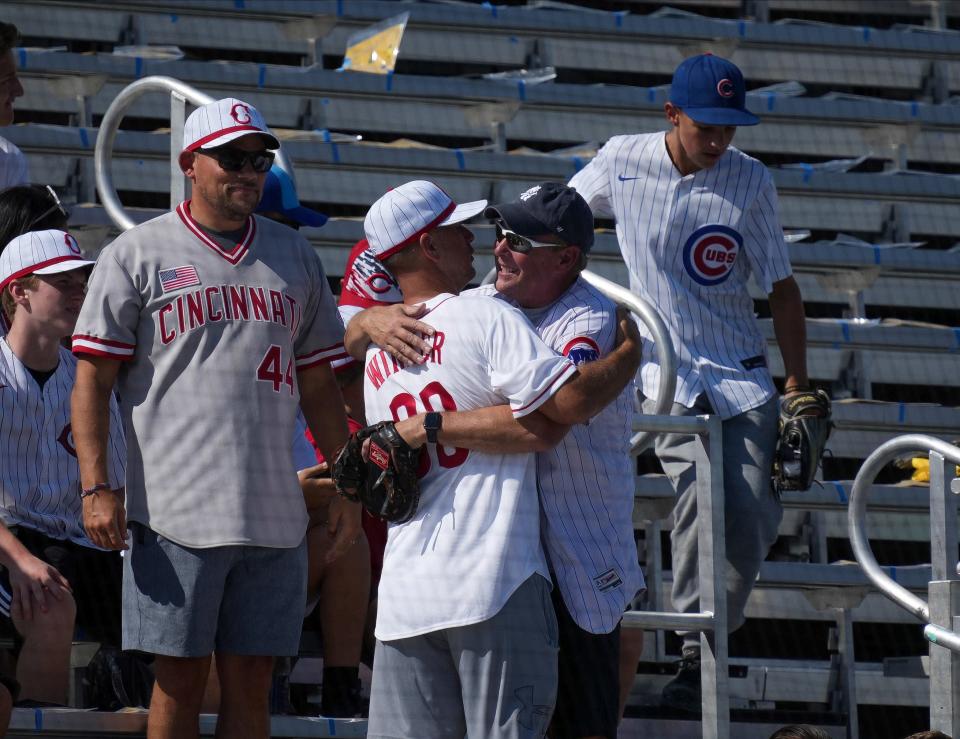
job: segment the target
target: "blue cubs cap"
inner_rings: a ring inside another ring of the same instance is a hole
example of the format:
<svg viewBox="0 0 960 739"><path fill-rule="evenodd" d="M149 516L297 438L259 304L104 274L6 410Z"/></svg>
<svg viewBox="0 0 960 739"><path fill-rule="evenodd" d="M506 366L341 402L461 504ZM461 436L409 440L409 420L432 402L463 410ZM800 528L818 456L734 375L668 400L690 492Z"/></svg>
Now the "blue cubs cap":
<svg viewBox="0 0 960 739"><path fill-rule="evenodd" d="M594 220L592 211L583 197L572 188L560 183L546 182L526 190L515 201L487 207L483 216L493 220L500 220L506 228L520 235L533 238L553 233L567 244L578 246L584 252L588 252L594 243Z"/></svg>
<svg viewBox="0 0 960 739"><path fill-rule="evenodd" d="M759 118L745 108L746 89L742 74L738 67L728 60L709 54L703 54L685 59L674 72L669 100L696 122L707 125L732 126L747 126L759 124Z"/></svg>
<svg viewBox="0 0 960 739"><path fill-rule="evenodd" d="M279 212L289 219L303 226L319 227L324 225L328 219L325 215L301 205L298 198L295 186L288 173L275 163L266 176L260 203L257 209L257 213L272 212Z"/></svg>

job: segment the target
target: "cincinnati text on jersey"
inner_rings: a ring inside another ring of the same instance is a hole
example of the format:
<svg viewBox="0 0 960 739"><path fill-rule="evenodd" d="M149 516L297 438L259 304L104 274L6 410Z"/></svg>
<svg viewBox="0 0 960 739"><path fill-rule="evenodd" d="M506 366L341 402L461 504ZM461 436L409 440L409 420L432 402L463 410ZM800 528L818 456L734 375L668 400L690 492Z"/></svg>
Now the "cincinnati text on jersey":
<svg viewBox="0 0 960 739"><path fill-rule="evenodd" d="M157 311L157 326L162 344L169 344L177 338L209 323L244 321L271 322L286 326L295 337L302 318L302 309L296 299L277 290L243 285L219 285L195 290L179 295Z"/></svg>

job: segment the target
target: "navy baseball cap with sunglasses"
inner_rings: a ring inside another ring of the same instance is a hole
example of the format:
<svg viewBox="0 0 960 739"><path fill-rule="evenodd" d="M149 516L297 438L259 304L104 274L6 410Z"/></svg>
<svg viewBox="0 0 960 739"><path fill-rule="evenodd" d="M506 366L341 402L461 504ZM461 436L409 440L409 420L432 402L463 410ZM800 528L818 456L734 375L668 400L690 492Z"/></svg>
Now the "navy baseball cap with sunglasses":
<svg viewBox="0 0 960 739"><path fill-rule="evenodd" d="M502 223L504 227L518 235L531 239L550 234L557 236L565 245L577 246L584 252L589 252L594 242L594 219L590 207L576 190L563 184L552 182L546 182L529 189L512 202L490 206L483 211L485 217Z"/></svg>
<svg viewBox="0 0 960 739"><path fill-rule="evenodd" d="M751 126L759 123L759 118L748 110L745 105L746 88L743 76L738 67L728 60L709 54L703 54L685 59L674 72L669 100L695 122L706 125L727 126Z"/></svg>

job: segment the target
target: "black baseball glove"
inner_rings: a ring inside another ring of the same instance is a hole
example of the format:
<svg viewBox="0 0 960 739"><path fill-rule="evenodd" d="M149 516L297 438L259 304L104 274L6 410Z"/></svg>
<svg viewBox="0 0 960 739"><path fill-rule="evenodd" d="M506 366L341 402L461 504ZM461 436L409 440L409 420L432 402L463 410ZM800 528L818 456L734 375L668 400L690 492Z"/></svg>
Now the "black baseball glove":
<svg viewBox="0 0 960 739"><path fill-rule="evenodd" d="M796 392L780 400L779 435L774 456L773 473L773 485L778 494L783 491L807 490L812 484L828 438L832 428L830 399L824 391L819 389Z"/></svg>
<svg viewBox="0 0 960 739"><path fill-rule="evenodd" d="M408 445L396 430L394 423L388 421L366 427L353 434L334 461L332 476L339 492L350 500L361 502L368 512L391 523L403 523L410 520L417 510L419 498L419 483L417 475L419 451Z"/></svg>

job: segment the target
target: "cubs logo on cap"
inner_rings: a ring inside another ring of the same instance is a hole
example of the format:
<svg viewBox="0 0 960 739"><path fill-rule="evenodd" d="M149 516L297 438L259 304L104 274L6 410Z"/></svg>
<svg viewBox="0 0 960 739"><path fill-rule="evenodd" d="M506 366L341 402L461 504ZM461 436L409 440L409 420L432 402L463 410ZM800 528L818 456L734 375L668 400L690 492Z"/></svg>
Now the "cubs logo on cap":
<svg viewBox="0 0 960 739"><path fill-rule="evenodd" d="M372 205L364 220L364 231L371 253L382 261L418 240L420 236L436 228L458 224L478 215L488 205L486 200L474 201L458 205L437 185L428 181L410 181L389 191Z"/></svg>
<svg viewBox="0 0 960 739"><path fill-rule="evenodd" d="M183 151L193 151L218 147L245 135L259 134L267 138L267 149L280 149L280 143L267 126L259 111L250 104L234 98L225 98L200 107L193 111L185 122L183 138Z"/></svg>
<svg viewBox="0 0 960 739"><path fill-rule="evenodd" d="M72 235L63 231L53 229L44 231L30 232L12 239L0 255L0 291L12 281L31 274L54 274L91 266L95 262L83 259L78 243Z"/></svg>
<svg viewBox="0 0 960 739"><path fill-rule="evenodd" d="M694 231L687 240L683 248L683 263L688 274L698 283L705 286L717 285L725 281L732 271L743 243L743 237L732 228L718 224L709 224Z"/></svg>

